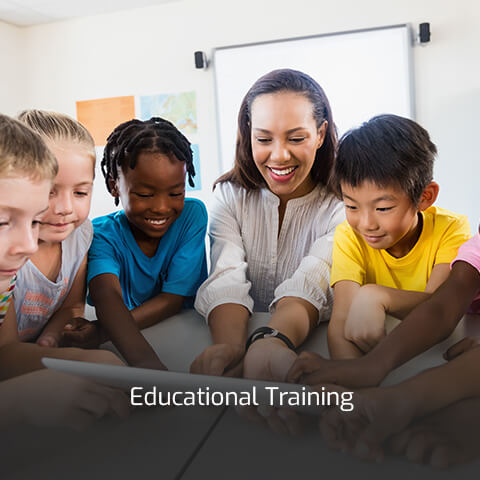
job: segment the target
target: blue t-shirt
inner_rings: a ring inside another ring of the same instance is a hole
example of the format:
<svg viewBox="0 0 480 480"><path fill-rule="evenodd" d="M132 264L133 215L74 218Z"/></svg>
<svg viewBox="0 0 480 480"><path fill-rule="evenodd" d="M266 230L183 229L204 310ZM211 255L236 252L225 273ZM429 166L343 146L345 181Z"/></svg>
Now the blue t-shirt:
<svg viewBox="0 0 480 480"><path fill-rule="evenodd" d="M120 211L93 219L94 235L88 256L88 269L87 284L97 275L108 273L114 274L119 278L125 303L130 310L142 304L162 292L175 294L187 297L194 297L198 288L207 277L207 270L205 246L205 239L207 224L207 212L203 203L198 199L186 198L182 213L161 238L155 255L151 258L144 254L134 238L124 211ZM87 303L92 304L89 297ZM186 306L191 306L191 300Z"/></svg>

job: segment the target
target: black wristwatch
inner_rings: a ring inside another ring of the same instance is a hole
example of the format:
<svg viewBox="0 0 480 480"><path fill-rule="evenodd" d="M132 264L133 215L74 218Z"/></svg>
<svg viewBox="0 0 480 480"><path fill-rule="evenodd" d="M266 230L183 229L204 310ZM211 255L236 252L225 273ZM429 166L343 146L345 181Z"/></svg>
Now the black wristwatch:
<svg viewBox="0 0 480 480"><path fill-rule="evenodd" d="M286 336L277 330L267 326L263 326L256 329L249 337L246 343L246 352L253 342L260 339L272 337L277 338L283 341L291 350L295 350L295 347L292 341Z"/></svg>

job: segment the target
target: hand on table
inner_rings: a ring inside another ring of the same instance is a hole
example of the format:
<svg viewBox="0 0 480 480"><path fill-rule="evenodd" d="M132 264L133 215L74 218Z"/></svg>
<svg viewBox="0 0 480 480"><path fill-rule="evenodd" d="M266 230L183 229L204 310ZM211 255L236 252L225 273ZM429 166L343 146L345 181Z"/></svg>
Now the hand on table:
<svg viewBox="0 0 480 480"><path fill-rule="evenodd" d="M363 460L372 461L380 461L384 455L384 449L383 444L386 439L407 427L414 417L413 408L400 393L389 387L362 390L354 393L353 398L354 407L352 411L341 411L339 406L329 408L322 413L319 420L320 433L330 448L346 451ZM336 389L325 385L326 389L330 391Z"/></svg>
<svg viewBox="0 0 480 480"><path fill-rule="evenodd" d="M287 373L293 363L297 357L296 353L290 349L280 340L276 338L266 338L256 341L251 345L244 359L244 377L246 378L271 381L284 382ZM306 420L291 409L280 409L267 405L262 405L258 407L243 407L237 408L237 412L243 417L253 422L264 424L277 433L290 434L294 435L299 434L303 429L303 425Z"/></svg>
<svg viewBox="0 0 480 480"><path fill-rule="evenodd" d="M357 359L347 360L329 360L316 353L302 351L287 373L286 380L292 383L299 383L308 385L325 384L330 384L341 385L347 387L359 388L379 385L384 376L380 366L376 363L374 363L366 356Z"/></svg>
<svg viewBox="0 0 480 480"><path fill-rule="evenodd" d="M245 356L244 363L244 377L253 379L266 380L285 382L287 373L297 357L297 354L292 350L288 348L282 340L270 337L258 340L253 343L248 350Z"/></svg>
<svg viewBox="0 0 480 480"><path fill-rule="evenodd" d="M245 349L243 345L225 344L215 344L206 348L192 363L190 369L190 373L200 374L221 376L223 375L237 377L242 375L243 367L243 358L245 353Z"/></svg>
<svg viewBox="0 0 480 480"><path fill-rule="evenodd" d="M101 330L98 321L92 322L80 317L77 317L70 320L65 326L61 334L60 345L66 347L73 347L90 349L97 348L102 342L103 344Z"/></svg>
<svg viewBox="0 0 480 480"><path fill-rule="evenodd" d="M48 370L40 370L8 380L2 384L2 388L13 389L15 393L15 406L22 422L32 425L46 427L68 427L77 430L83 430L91 425L100 418L110 414L123 418L127 417L130 410L128 398L123 392L91 382L82 378Z"/></svg>
<svg viewBox="0 0 480 480"><path fill-rule="evenodd" d="M476 347L480 345L480 337L466 337L453 345L445 352L443 356L445 360L450 361L471 349Z"/></svg>

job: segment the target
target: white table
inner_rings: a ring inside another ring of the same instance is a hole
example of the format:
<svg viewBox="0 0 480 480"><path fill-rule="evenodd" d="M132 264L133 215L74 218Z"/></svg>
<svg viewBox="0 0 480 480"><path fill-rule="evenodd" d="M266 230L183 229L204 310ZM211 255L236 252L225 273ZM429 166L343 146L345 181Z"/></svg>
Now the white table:
<svg viewBox="0 0 480 480"><path fill-rule="evenodd" d="M304 436L297 438L277 435L263 427L246 422L231 409L219 408L184 407L173 409L152 409L135 412L126 422L112 421L104 422L95 430L77 435L64 432L46 438L44 432L35 432L22 436L20 456L17 449L20 440L12 439L3 451L4 460L0 466L2 479L54 479L58 478L79 479L108 478L123 479L150 478L171 479L229 479L262 478L288 479L301 477L362 478L366 476L372 479L388 476L389 480L412 475L428 478L434 472L426 467L412 465L402 459L389 458L380 466L361 463L351 457L327 450L321 441L313 417L311 428ZM185 311L143 331L144 335L170 370L187 372L192 361L212 340L204 320L193 311ZM443 362L441 355L450 345L468 334L480 334L480 322L478 317L464 319L449 339L401 367L387 377L385 383L394 383ZM321 325L304 345L305 349L327 355L326 325ZM260 313L253 316L248 327L250 331L268 322L269 315ZM472 465L453 470L456 478L472 474ZM111 344L105 344L106 348L115 350ZM441 474L434 478L449 478Z"/></svg>

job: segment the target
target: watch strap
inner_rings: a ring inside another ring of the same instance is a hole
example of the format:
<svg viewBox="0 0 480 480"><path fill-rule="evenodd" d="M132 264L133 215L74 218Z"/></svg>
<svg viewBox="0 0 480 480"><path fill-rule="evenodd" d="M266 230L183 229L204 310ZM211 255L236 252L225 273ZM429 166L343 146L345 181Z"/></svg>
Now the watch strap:
<svg viewBox="0 0 480 480"><path fill-rule="evenodd" d="M293 343L288 337L277 330L267 326L263 326L256 329L249 337L246 344L246 351L251 345L251 344L260 339L274 337L272 338L277 338L283 341L287 346L290 350L295 350L295 347Z"/></svg>

